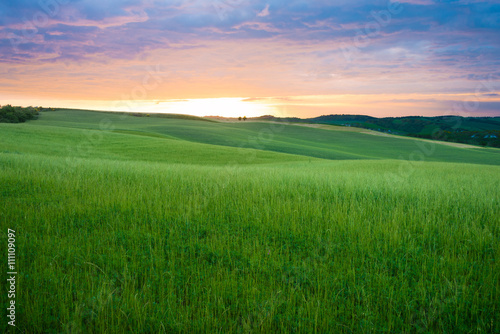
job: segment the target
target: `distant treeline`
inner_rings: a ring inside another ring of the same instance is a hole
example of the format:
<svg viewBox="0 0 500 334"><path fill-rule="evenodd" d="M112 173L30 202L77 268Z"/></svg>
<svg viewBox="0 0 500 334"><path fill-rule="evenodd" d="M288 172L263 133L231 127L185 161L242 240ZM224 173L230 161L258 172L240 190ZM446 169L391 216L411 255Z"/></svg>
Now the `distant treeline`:
<svg viewBox="0 0 500 334"><path fill-rule="evenodd" d="M29 120L37 119L39 115L39 112L44 109L40 107L28 107L26 108L8 105L5 105L0 108L0 122L5 123L21 123L25 122Z"/></svg>
<svg viewBox="0 0 500 334"><path fill-rule="evenodd" d="M427 117L418 116L377 118L363 115L325 115L319 117L306 119L294 118L278 118L271 116L263 116L257 119L268 120L278 120L299 123L306 123L327 124L363 128L392 134L454 142L476 145L494 147L500 148L500 117L469 117L449 116Z"/></svg>

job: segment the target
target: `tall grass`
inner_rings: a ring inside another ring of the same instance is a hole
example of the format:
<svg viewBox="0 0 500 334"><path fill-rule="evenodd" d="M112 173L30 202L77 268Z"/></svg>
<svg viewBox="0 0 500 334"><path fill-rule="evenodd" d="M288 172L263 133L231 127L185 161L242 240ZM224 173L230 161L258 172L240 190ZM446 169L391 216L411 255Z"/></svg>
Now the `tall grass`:
<svg viewBox="0 0 500 334"><path fill-rule="evenodd" d="M284 157L276 154L275 162L246 165L179 164L174 161L136 161L132 159L78 159L77 167L70 167L64 156L12 152L0 153L0 209L2 231L9 227L18 230L18 331L29 333L178 332L314 332L318 333L383 332L413 333L418 332L500 332L500 241L499 211L500 167L445 163L424 163L409 176L397 182L384 176L398 170L401 162L393 160L369 161L279 160ZM0 330L7 329L6 321L1 321ZM5 305L6 294L1 294L1 305Z"/></svg>

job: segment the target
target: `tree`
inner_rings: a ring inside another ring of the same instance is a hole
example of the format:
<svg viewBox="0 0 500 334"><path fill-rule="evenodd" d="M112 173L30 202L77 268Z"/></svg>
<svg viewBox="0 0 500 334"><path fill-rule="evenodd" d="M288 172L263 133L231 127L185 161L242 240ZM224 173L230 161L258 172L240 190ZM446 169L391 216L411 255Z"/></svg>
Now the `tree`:
<svg viewBox="0 0 500 334"><path fill-rule="evenodd" d="M241 121L242 119L241 115L239 118L238 116L238 120Z"/></svg>
<svg viewBox="0 0 500 334"><path fill-rule="evenodd" d="M244 115L243 120L246 121L247 119L246 115L245 117Z"/></svg>
<svg viewBox="0 0 500 334"><path fill-rule="evenodd" d="M18 107L14 107L10 105L5 105L0 108L0 122L7 123L19 123L24 122L28 120L34 119L40 114L34 108L30 107L26 108Z"/></svg>

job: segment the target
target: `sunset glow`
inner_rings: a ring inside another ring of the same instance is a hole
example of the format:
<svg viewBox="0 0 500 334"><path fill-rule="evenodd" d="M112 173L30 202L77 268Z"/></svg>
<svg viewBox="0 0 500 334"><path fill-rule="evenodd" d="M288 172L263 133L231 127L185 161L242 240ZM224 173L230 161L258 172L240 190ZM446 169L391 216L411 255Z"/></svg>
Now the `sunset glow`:
<svg viewBox="0 0 500 334"><path fill-rule="evenodd" d="M492 1L474 1L444 2L407 0L398 2L384 1L256 1L234 0L202 1L68 1L15 1L1 4L0 37L0 104L33 105L142 112L186 113L195 115L254 116L267 114L304 117L338 113L351 113L378 116L462 114L473 116L500 115L499 53L500 7Z"/></svg>
<svg viewBox="0 0 500 334"><path fill-rule="evenodd" d="M156 108L151 108L150 112L163 112L167 111L172 113L181 114L188 114L198 116L211 116L234 117L241 117L245 116L250 117L254 117L269 114L275 114L275 109L268 105L259 103L246 102L239 98L216 98L212 99L194 99L172 102L158 103Z"/></svg>

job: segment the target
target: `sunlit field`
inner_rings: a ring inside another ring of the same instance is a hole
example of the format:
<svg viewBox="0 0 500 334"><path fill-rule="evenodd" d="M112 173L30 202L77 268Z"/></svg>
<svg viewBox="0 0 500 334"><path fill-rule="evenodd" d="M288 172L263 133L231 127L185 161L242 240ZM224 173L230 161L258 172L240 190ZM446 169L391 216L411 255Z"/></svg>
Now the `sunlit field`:
<svg viewBox="0 0 500 334"><path fill-rule="evenodd" d="M0 331L31 333L246 333L250 332L285 333L385 333L500 333L500 149L463 148L403 138L378 136L337 128L319 129L294 125L260 122L221 123L197 119L138 117L82 111L43 112L39 120L21 124L0 124L0 211L2 231L16 230L18 278L17 287L17 326L14 330L2 321ZM1 293L1 304L7 306L7 294ZM7 244L7 233L2 233L2 243Z"/></svg>

